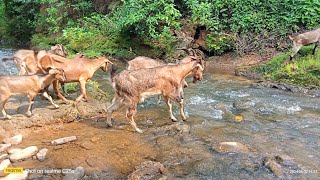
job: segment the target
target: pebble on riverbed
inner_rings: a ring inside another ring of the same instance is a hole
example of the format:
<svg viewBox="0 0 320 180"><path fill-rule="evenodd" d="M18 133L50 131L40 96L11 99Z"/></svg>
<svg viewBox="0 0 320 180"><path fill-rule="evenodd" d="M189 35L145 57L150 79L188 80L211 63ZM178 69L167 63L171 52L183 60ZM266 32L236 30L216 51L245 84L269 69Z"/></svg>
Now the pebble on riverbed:
<svg viewBox="0 0 320 180"><path fill-rule="evenodd" d="M74 170L74 173L70 173L66 174L63 178L63 180L78 180L82 178L83 176L84 178L85 172L85 171L83 167L80 166L78 167Z"/></svg>
<svg viewBox="0 0 320 180"><path fill-rule="evenodd" d="M0 156L0 161L1 161L8 158L9 156L9 154L3 154L1 155Z"/></svg>
<svg viewBox="0 0 320 180"><path fill-rule="evenodd" d="M235 153L239 152L241 153L245 153L249 152L249 148L245 145L241 143L237 142L223 142L219 143L219 145L213 145L212 148L218 152L223 153L233 153L231 152Z"/></svg>
<svg viewBox="0 0 320 180"><path fill-rule="evenodd" d="M11 145L12 144L0 144L0 152L2 152L8 149Z"/></svg>
<svg viewBox="0 0 320 180"><path fill-rule="evenodd" d="M10 155L10 161L13 162L17 162L22 161L28 158L33 156L34 155L38 152L38 148L35 146L32 146L28 147L20 151L15 152L14 154Z"/></svg>
<svg viewBox="0 0 320 180"><path fill-rule="evenodd" d="M16 145L22 142L22 137L23 139L22 134L17 134L19 135L13 136L14 137L4 139L3 141L5 144L9 144Z"/></svg>
<svg viewBox="0 0 320 180"><path fill-rule="evenodd" d="M46 159L46 155L48 151L49 150L45 148L41 150L36 154L37 159L40 161L44 161Z"/></svg>
<svg viewBox="0 0 320 180"><path fill-rule="evenodd" d="M146 180L159 179L164 178L163 174L166 174L167 170L161 163L152 161L146 161L141 165L136 167L136 170L128 176L128 180L136 180L141 179Z"/></svg>
<svg viewBox="0 0 320 180"><path fill-rule="evenodd" d="M10 166L11 164L11 163L9 159L7 159L3 160L0 164L0 177L6 176L8 174L4 174L4 169Z"/></svg>
<svg viewBox="0 0 320 180"><path fill-rule="evenodd" d="M77 140L77 137L75 136L69 136L71 137L66 137L58 139L51 141L52 146L53 145L57 145L64 144L68 142L71 142Z"/></svg>
<svg viewBox="0 0 320 180"><path fill-rule="evenodd" d="M267 157L264 161L264 166L265 166L273 172L277 177L282 178L284 177L284 172L280 164L278 164L275 160L268 158Z"/></svg>

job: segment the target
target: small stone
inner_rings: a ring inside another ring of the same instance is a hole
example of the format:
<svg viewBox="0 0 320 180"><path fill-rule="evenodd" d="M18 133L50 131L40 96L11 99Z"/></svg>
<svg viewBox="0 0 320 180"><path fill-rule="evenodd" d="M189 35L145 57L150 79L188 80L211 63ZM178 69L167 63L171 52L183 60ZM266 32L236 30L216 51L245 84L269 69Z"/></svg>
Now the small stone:
<svg viewBox="0 0 320 180"><path fill-rule="evenodd" d="M88 150L94 149L94 144L91 142L85 142L80 145L80 146L85 149Z"/></svg>
<svg viewBox="0 0 320 180"><path fill-rule="evenodd" d="M0 177L6 176L8 174L4 174L4 169L10 166L11 164L11 163L9 159L7 159L3 160L0 164Z"/></svg>
<svg viewBox="0 0 320 180"><path fill-rule="evenodd" d="M237 152L245 153L249 152L249 150L247 146L238 142L222 142L217 146L219 147L213 147L216 151L224 153Z"/></svg>
<svg viewBox="0 0 320 180"><path fill-rule="evenodd" d="M9 144L16 145L22 142L22 137L23 139L22 134L17 134L19 135L13 136L14 137L4 139L3 141L5 144Z"/></svg>
<svg viewBox="0 0 320 180"><path fill-rule="evenodd" d="M234 119L236 122L240 122L244 120L242 119L244 119L242 115L236 115L235 117L234 115Z"/></svg>
<svg viewBox="0 0 320 180"><path fill-rule="evenodd" d="M0 156L0 161L1 161L8 158L10 156L7 154L3 154L1 155Z"/></svg>
<svg viewBox="0 0 320 180"><path fill-rule="evenodd" d="M147 161L143 163L135 168L136 170L128 176L128 180L147 179L158 179L163 177L164 176L162 175L167 173L167 169L161 163L152 161Z"/></svg>
<svg viewBox="0 0 320 180"><path fill-rule="evenodd" d="M186 124L181 123L177 123L175 126L177 130L181 133L189 133L190 131L190 126Z"/></svg>
<svg viewBox="0 0 320 180"><path fill-rule="evenodd" d="M2 152L9 148L11 145L12 144L0 144L0 152Z"/></svg>
<svg viewBox="0 0 320 180"><path fill-rule="evenodd" d="M45 148L45 149L40 150L36 155L37 159L40 161L44 161L46 159L46 155L48 151L49 150Z"/></svg>
<svg viewBox="0 0 320 180"><path fill-rule="evenodd" d="M35 146L31 146L29 147L28 147L11 155L10 158L11 162L15 162L22 161L28 158L33 156L34 155L38 152L38 148Z"/></svg>
<svg viewBox="0 0 320 180"><path fill-rule="evenodd" d="M21 174L10 174L3 178L0 179L2 180L26 180L28 177L28 173L29 172L25 171Z"/></svg>
<svg viewBox="0 0 320 180"><path fill-rule="evenodd" d="M75 136L69 136L71 137L66 137L58 139L51 141L52 146L53 145L57 145L64 144L68 142L71 142L77 140L77 137Z"/></svg>
<svg viewBox="0 0 320 180"><path fill-rule="evenodd" d="M94 143L95 143L99 141L101 139L98 137L94 137L89 140Z"/></svg>
<svg viewBox="0 0 320 180"><path fill-rule="evenodd" d="M59 146L56 146L52 149L57 150L62 149L64 147L61 145L57 145Z"/></svg>
<svg viewBox="0 0 320 180"><path fill-rule="evenodd" d="M295 159L287 155L277 155L276 157L275 155L275 160L279 163L286 166L293 165L295 164L294 160Z"/></svg>
<svg viewBox="0 0 320 180"><path fill-rule="evenodd" d="M83 167L80 166L78 167L74 170L74 173L70 173L66 174L63 178L63 180L77 180L81 179L84 175L85 171Z"/></svg>
<svg viewBox="0 0 320 180"><path fill-rule="evenodd" d="M15 154L13 153L23 150L21 148L10 148L6 151L10 154Z"/></svg>
<svg viewBox="0 0 320 180"><path fill-rule="evenodd" d="M267 159L264 161L264 165L271 170L274 174L280 178L283 178L284 176L284 172L280 164L278 164L275 160L271 159Z"/></svg>

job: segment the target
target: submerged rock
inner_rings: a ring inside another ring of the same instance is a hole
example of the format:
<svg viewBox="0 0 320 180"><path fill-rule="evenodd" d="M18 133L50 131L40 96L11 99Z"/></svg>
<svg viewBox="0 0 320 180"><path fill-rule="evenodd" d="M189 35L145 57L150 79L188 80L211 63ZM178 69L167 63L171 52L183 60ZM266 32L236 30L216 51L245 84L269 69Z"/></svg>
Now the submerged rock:
<svg viewBox="0 0 320 180"><path fill-rule="evenodd" d="M141 180L141 179L145 180L149 180L165 178L166 177L162 174L165 174L167 170L166 169L161 163L152 161L147 161L142 164L143 165L138 166L135 168L136 170L128 176L128 180Z"/></svg>
<svg viewBox="0 0 320 180"><path fill-rule="evenodd" d="M264 161L264 165L274 173L277 177L282 178L284 177L284 172L280 164L278 164L275 160L268 158L267 157Z"/></svg>
<svg viewBox="0 0 320 180"><path fill-rule="evenodd" d="M45 148L41 150L36 154L37 159L40 161L44 161L46 159L46 155L48 151L49 150Z"/></svg>
<svg viewBox="0 0 320 180"><path fill-rule="evenodd" d="M287 155L278 155L274 157L276 158L275 159L277 162L286 166L288 166L296 164L294 161L294 158L291 157Z"/></svg>
<svg viewBox="0 0 320 180"><path fill-rule="evenodd" d="M241 143L237 142L221 142L218 146L214 145L213 148L215 150L218 152L225 153L229 153L233 152L238 153L238 152L242 153L246 153L250 151L249 150L247 146Z"/></svg>
<svg viewBox="0 0 320 180"><path fill-rule="evenodd" d="M190 131L190 126L186 124L182 123L177 123L175 126L176 129L181 133L189 133Z"/></svg>
<svg viewBox="0 0 320 180"><path fill-rule="evenodd" d="M53 145L57 145L64 144L68 142L71 142L77 140L77 137L75 136L69 136L71 137L66 137L58 139L51 141L52 146Z"/></svg>
<svg viewBox="0 0 320 180"><path fill-rule="evenodd" d="M22 161L28 158L33 156L34 155L38 152L38 148L35 146L31 146L29 147L28 147L11 155L10 158L11 162L15 162Z"/></svg>
<svg viewBox="0 0 320 180"><path fill-rule="evenodd" d="M64 176L63 179L64 180L79 180L84 177L85 173L85 171L83 167L80 166L76 168L73 173L69 173Z"/></svg>
<svg viewBox="0 0 320 180"><path fill-rule="evenodd" d="M0 152L2 152L8 149L11 145L12 144L0 144Z"/></svg>
<svg viewBox="0 0 320 180"><path fill-rule="evenodd" d="M22 142L22 137L23 139L22 134L17 134L19 135L13 136L14 137L4 139L3 141L5 144L9 144L16 145Z"/></svg>

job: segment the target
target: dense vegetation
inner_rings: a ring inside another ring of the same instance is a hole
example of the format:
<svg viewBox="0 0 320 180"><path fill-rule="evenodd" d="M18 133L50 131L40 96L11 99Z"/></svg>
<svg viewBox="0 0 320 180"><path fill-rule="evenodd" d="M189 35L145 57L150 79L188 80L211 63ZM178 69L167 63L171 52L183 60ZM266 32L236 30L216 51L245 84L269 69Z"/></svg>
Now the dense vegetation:
<svg viewBox="0 0 320 180"><path fill-rule="evenodd" d="M126 58L130 58L142 54L154 57L161 57L172 52L181 42L178 31L186 32L197 38L196 30L202 29L207 32L205 43L202 48L208 51L212 55L218 55L228 51L235 51L241 55L252 51L263 52L266 48L271 47L285 52L291 44L288 40L287 35L315 28L320 24L320 0L221 0L110 0L24 0L3 0L0 4L0 33L1 39L10 39L16 42L30 42L35 46L42 48L47 48L56 43L61 43L65 44L70 54L82 52L91 57L103 54ZM310 55L293 65L279 66L285 55L282 55L259 69L268 78L277 79L283 78L294 83L303 84L311 84L303 79L319 79L318 63ZM306 68L306 63L311 66ZM311 73L305 76L306 72Z"/></svg>
<svg viewBox="0 0 320 180"><path fill-rule="evenodd" d="M285 53L269 61L268 63L260 65L257 67L255 67L255 71L263 74L265 79L269 79L275 81L303 86L314 87L320 87L320 51L314 55L312 55L312 50L314 46L313 45L302 48L303 55L298 55L294 58L293 62L286 64L282 64L288 57L290 53Z"/></svg>

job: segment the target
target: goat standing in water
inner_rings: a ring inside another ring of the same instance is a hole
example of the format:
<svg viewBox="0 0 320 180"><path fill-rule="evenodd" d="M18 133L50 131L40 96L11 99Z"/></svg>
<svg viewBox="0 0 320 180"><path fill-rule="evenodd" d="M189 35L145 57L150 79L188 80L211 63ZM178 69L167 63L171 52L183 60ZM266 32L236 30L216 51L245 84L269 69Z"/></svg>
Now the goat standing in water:
<svg viewBox="0 0 320 180"><path fill-rule="evenodd" d="M115 75L115 70L112 68L111 75L112 81L115 92L115 96L112 101L112 103L107 109L107 124L112 127L111 119L112 113L116 110L123 104L127 106L126 118L129 119L130 123L135 130L140 133L144 132L138 128L134 120L134 116L137 111L137 107L138 103L151 96L160 95L164 97L169 109L171 119L177 119L172 114L172 107L170 99L174 100L180 104L180 109L182 119L186 121L186 117L184 113L183 90L183 82L186 76L187 76L192 72L194 79L201 81L203 78L202 73L204 65L202 59L197 59L196 54L189 63L187 63L176 65L166 65L153 68L141 69L134 71L129 71L127 70L123 71L119 74Z"/></svg>

